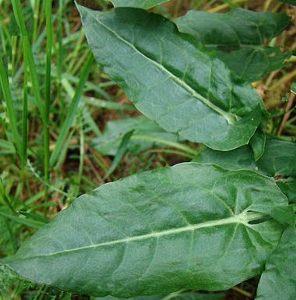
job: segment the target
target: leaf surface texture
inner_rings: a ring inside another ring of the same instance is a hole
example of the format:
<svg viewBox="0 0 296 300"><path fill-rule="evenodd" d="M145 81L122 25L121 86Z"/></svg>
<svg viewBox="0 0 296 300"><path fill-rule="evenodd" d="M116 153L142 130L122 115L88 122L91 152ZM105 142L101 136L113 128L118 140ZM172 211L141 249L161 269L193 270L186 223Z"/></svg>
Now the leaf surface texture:
<svg viewBox="0 0 296 300"><path fill-rule="evenodd" d="M280 299L291 300L295 299L296 293L296 231L295 227L292 226L285 230L278 247L275 251L271 256L267 263L266 268L264 272L261 277L258 288L256 300L276 300Z"/></svg>
<svg viewBox="0 0 296 300"><path fill-rule="evenodd" d="M219 60L212 57L204 49L199 48L195 40L189 36L179 33L174 24L163 17L139 9L129 8L118 8L111 12L102 13L78 6L81 14L84 28L90 46L98 62L103 65L106 73L122 87L138 109L146 116L154 121L168 132L177 133L183 138L191 141L204 143L210 147L219 150L231 150L248 143L261 120L262 108L262 102L255 90L247 86L235 83L228 68Z"/></svg>
<svg viewBox="0 0 296 300"><path fill-rule="evenodd" d="M216 151L206 148L195 161L202 163L209 163L216 164L222 167L235 170L242 169L250 169L257 170L269 176L273 176L296 177L296 143L282 140L272 137L267 137L265 148L263 155L255 162L254 156L250 147L246 146L227 152Z"/></svg>
<svg viewBox="0 0 296 300"><path fill-rule="evenodd" d="M260 273L266 259L275 248L281 236L282 228L277 222L266 218L274 208L288 206L287 199L280 191L273 180L251 171L227 171L219 167L194 163L184 163L176 166L138 174L113 183L106 184L74 201L73 205L59 214L54 221L46 225L22 246L14 258L6 263L21 275L35 282L56 286L62 289L98 296L134 297L140 295L168 294L180 290L224 290Z"/></svg>
<svg viewBox="0 0 296 300"><path fill-rule="evenodd" d="M289 17L282 13L256 12L239 8L226 13L210 13L202 11L190 11L184 16L177 19L176 23L180 31L193 35L204 45L209 49L214 49L218 57L225 62L228 67L242 80L248 82L256 81L261 78L266 74L283 66L284 62L291 54L289 53L282 53L277 47L265 47L266 41L271 39L279 34L289 25L290 21Z"/></svg>

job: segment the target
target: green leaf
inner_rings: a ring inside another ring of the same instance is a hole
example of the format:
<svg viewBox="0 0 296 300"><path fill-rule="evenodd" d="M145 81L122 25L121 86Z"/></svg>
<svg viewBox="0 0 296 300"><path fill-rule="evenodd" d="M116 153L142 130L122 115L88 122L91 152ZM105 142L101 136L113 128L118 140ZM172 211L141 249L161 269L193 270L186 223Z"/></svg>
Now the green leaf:
<svg viewBox="0 0 296 300"><path fill-rule="evenodd" d="M255 161L258 161L263 155L265 150L266 140L266 136L264 132L258 129L251 139L250 141L250 145L253 152Z"/></svg>
<svg viewBox="0 0 296 300"><path fill-rule="evenodd" d="M225 152L216 151L206 148L196 159L197 162L204 163L213 163L228 169L236 170L245 168L250 169L257 170L269 176L273 176L296 177L296 143L281 140L276 138L268 137L266 141L265 151L260 159L256 163L253 157L251 148L247 146L242 147L233 151Z"/></svg>
<svg viewBox="0 0 296 300"><path fill-rule="evenodd" d="M97 60L103 66L106 73L123 88L138 110L154 121L168 132L177 133L183 138L195 142L201 142L214 149L221 150L230 150L248 143L261 120L262 108L262 102L255 90L247 86L238 84L233 81L230 72L220 60L213 58L205 51L197 45L195 40L189 36L180 34L173 23L161 16L137 9L127 8L118 8L111 12L102 12L94 11L78 5L87 38Z"/></svg>
<svg viewBox="0 0 296 300"><path fill-rule="evenodd" d="M283 67L286 59L287 59L291 56L291 52L281 52L278 48L272 47L248 47L237 50L234 50L229 52L223 51L217 51L217 55L242 81L249 82L253 82L258 80L262 78L267 74L275 70L277 70ZM245 64L242 67L242 62Z"/></svg>
<svg viewBox="0 0 296 300"><path fill-rule="evenodd" d="M278 0L284 3L291 4L292 5L296 5L296 0Z"/></svg>
<svg viewBox="0 0 296 300"><path fill-rule="evenodd" d="M273 209L270 215L271 215L273 219L274 219L278 222L285 225L295 225L296 217L294 210L295 207L292 203L291 205L283 207L277 207Z"/></svg>
<svg viewBox="0 0 296 300"><path fill-rule="evenodd" d="M276 207L287 207L287 199L280 191L272 179L247 170L239 171L228 171L216 166L193 163L184 163L173 167L160 169L135 175L116 182L106 184L74 201L73 205L65 210L53 221L46 225L21 247L14 258L5 262L21 276L36 282L56 286L62 289L95 296L134 297L140 295L168 294L180 290L224 290L260 273L264 266L265 261L278 244L282 231L282 225L267 217Z"/></svg>
<svg viewBox="0 0 296 300"><path fill-rule="evenodd" d="M296 177L296 143L289 142L270 137L268 137L266 143L265 151L260 159L256 162L253 155L251 147L246 146L227 152L215 151L207 148L202 152L199 155L195 160L200 163L208 164L209 163L218 165L224 168L232 170L249 169L271 176L277 177L277 184L281 190L287 197L289 199L289 203L296 203L296 179L292 177ZM283 215L281 210L272 214L274 217L279 214ZM287 214L289 217L291 213L288 210ZM279 216L275 218L279 221ZM287 178L280 178L282 177L289 177Z"/></svg>
<svg viewBox="0 0 296 300"><path fill-rule="evenodd" d="M215 49L217 56L225 62L228 67L244 81L251 82L259 79L271 71L281 68L286 58L290 57L290 53L282 53L278 48L262 47L266 39L270 39L276 36L286 28L290 22L289 17L282 13L278 14L266 12L265 13L252 11L239 8L226 13L209 13L201 11L190 11L184 16L177 19L176 23L180 31L193 35L203 44L209 49Z"/></svg>
<svg viewBox="0 0 296 300"><path fill-rule="evenodd" d="M294 178L290 178L286 180L282 180L277 183L281 190L288 198L290 203L296 203L296 179Z"/></svg>
<svg viewBox="0 0 296 300"><path fill-rule="evenodd" d="M257 167L254 158L253 154L249 146L244 146L237 149L230 151L225 152L223 151L219 151L213 150L209 148L206 148L193 160L199 163L209 164L215 164L224 168L232 170L249 169L253 170L257 170Z"/></svg>
<svg viewBox="0 0 296 300"><path fill-rule="evenodd" d="M134 130L134 132L130 139L128 146L128 151L136 154L147 149L152 148L155 144L157 146L166 144L166 142L177 142L179 137L175 134L169 133L165 131L154 122L150 120L143 116L123 119L121 120L109 121L106 126L104 133L100 136L94 139L93 146L101 153L105 155L109 155L113 156L116 154L121 142L124 135L130 131Z"/></svg>
<svg viewBox="0 0 296 300"><path fill-rule="evenodd" d="M265 152L261 159L257 163L258 168L263 171L267 174L273 176L287 176L296 177L296 143L294 142L285 141L277 139L271 139L273 138L267 140Z"/></svg>
<svg viewBox="0 0 296 300"><path fill-rule="evenodd" d="M178 28L191 34L196 36L203 44L207 45L240 48L241 46L256 45L261 45L264 41L264 39L270 39L276 36L284 30L290 22L289 18L285 13L256 12L249 10L240 8L236 8L226 13L211 13L200 11L191 10L184 16L179 18L176 21Z"/></svg>
<svg viewBox="0 0 296 300"><path fill-rule="evenodd" d="M115 7L133 7L147 9L151 8L158 5L170 1L168 0L128 0L111 0Z"/></svg>
<svg viewBox="0 0 296 300"><path fill-rule="evenodd" d="M283 13L257 12L239 8L237 8L225 13L211 13L200 11L191 10L184 16L177 19L176 24L181 31L189 33L197 37L203 44L215 47L219 46L224 47L240 48L242 46L257 45L261 45L265 39L270 39L276 36L284 30L289 25L290 21L289 17Z"/></svg>
<svg viewBox="0 0 296 300"><path fill-rule="evenodd" d="M295 227L289 227L284 233L277 249L271 256L267 263L265 272L262 275L259 284L257 294L257 300L277 300L282 299L289 300L295 299L296 291L296 286L295 282L296 274L296 232Z"/></svg>

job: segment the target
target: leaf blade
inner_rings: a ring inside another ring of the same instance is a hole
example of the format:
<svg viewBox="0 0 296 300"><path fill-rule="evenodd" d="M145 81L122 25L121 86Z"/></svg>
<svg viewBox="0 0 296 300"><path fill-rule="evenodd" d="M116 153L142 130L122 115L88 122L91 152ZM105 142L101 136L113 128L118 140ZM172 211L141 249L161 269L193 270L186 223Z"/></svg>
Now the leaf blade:
<svg viewBox="0 0 296 300"><path fill-rule="evenodd" d="M264 47L263 45L266 39L270 39L276 36L281 32L289 25L290 21L289 17L283 13L256 12L244 9L238 8L226 13L209 13L201 11L190 11L184 16L177 19L176 24L181 32L188 33L194 36L204 45L209 49L215 51L218 58L222 60L240 79L246 82L252 82L258 80L270 72L279 69L283 66L285 61L292 53L282 53L277 47ZM244 66L240 63L244 60Z"/></svg>
<svg viewBox="0 0 296 300"><path fill-rule="evenodd" d="M137 175L109 184L104 185L90 194L82 196L69 208L61 213L57 219L42 229L20 249L16 257L8 263L14 270L31 280L57 286L63 289L99 296L111 295L121 297L169 293L183 289L219 290L228 288L259 273L263 266L264 260L276 246L282 231L281 226L269 219L257 224L248 223L270 213L276 207L287 207L287 200L272 180L250 171L227 171L214 166L204 166L193 162ZM236 251L240 251L239 259L231 259ZM235 188L240 196L235 196Z"/></svg>
<svg viewBox="0 0 296 300"><path fill-rule="evenodd" d="M245 146L228 152L222 152L209 149L205 149L195 161L202 163L207 163L216 164L224 168L232 170L247 169L257 170L264 174L274 177L278 176L291 177L296 177L296 143L282 140L272 137L268 137L266 140L265 150L262 156L256 161L255 160L252 152L249 146Z"/></svg>
<svg viewBox="0 0 296 300"><path fill-rule="evenodd" d="M296 6L296 0L278 0L284 3L290 4Z"/></svg>
<svg viewBox="0 0 296 300"><path fill-rule="evenodd" d="M240 8L238 8L226 13L211 13L200 11L191 10L183 17L178 18L176 21L178 28L183 32L185 32L197 37L203 44L211 46L236 47L251 45L261 45L265 39L270 39L276 36L281 32L289 25L290 21L289 17L283 13L257 12ZM244 22L241 21L243 17Z"/></svg>
<svg viewBox="0 0 296 300"><path fill-rule="evenodd" d="M275 251L271 256L267 263L265 272L262 275L259 283L257 295L256 299L260 300L267 299L273 300L282 299L293 299L296 294L296 288L295 281L296 273L295 269L296 259L296 231L294 226L290 226L289 228L285 230L282 237L278 247Z"/></svg>
<svg viewBox="0 0 296 300"><path fill-rule="evenodd" d="M106 73L121 85L138 110L169 132L179 133L181 137L194 142L202 142L215 149L228 150L236 148L240 145L247 144L261 120L262 108L261 100L254 90L243 85L236 84L232 81L230 72L219 60L213 59L196 46L193 40L178 33L173 23L157 15L148 13L142 10L121 8L109 13L100 13L78 6L81 14L87 38L98 62L102 64ZM107 41L102 44L103 39ZM176 56L181 58L176 60Z"/></svg>

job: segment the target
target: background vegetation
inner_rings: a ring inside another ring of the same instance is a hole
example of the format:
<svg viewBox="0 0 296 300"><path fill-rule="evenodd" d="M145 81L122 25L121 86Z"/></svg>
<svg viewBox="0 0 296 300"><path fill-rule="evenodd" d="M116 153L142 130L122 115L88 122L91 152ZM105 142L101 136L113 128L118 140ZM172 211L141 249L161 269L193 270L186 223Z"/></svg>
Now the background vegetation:
<svg viewBox="0 0 296 300"><path fill-rule="evenodd" d="M81 28L80 18L72 0L54 0L52 8L49 1L36 0L16 1L0 0L0 77L2 81L0 92L0 258L14 254L20 244L40 227L69 205L77 196L105 183L137 172L190 160L190 156L199 150L197 145L189 144L185 147L178 144L158 146L135 155L126 150L114 160L112 156L102 155L93 145L94 138L101 136L108 121L138 115L122 91L102 71L94 62ZM271 73L262 80L253 84L262 96L269 111L273 117L268 125L269 132L289 140L295 140L296 131L295 94L290 93L291 84L296 77L295 56L291 56L285 68ZM258 11L286 12L296 24L296 8L274 0L227 0L223 1L185 0L175 0L154 10L171 17L180 16L190 9L197 9L212 12L224 12L233 7L242 7ZM67 294L44 286L34 286L18 278L0 265L0 299L72 299L84 299L84 297ZM256 288L256 278L238 286L227 292L221 299L252 299ZM270 42L284 50L296 51L296 27L291 25L285 32ZM103 1L80 0L84 5L104 10L112 7ZM208 299L214 299L215 295L208 295Z"/></svg>

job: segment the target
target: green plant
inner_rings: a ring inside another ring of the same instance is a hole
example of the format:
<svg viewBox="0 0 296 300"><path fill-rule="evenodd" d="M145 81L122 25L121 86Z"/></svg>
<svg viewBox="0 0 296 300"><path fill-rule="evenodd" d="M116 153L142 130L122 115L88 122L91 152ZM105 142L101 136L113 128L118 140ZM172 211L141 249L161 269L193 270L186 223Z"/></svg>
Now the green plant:
<svg viewBox="0 0 296 300"><path fill-rule="evenodd" d="M289 267L295 265L295 207L296 143L272 137L265 133L269 117L261 99L248 83L281 66L290 55L262 45L264 40L273 38L289 24L289 19L284 15L256 13L240 10L222 16L202 14L195 18L196 12L175 21L180 31L174 23L159 15L133 8L119 8L110 12L97 12L78 5L87 38L95 57L107 74L123 88L137 109L146 116L116 124L109 123L117 144L104 146L104 140L109 141L108 131L94 141L101 152L116 156L106 176L113 172L125 151L150 148L152 144L167 144L186 155L195 161L139 174L108 184L80 197L53 221L42 228L28 241L24 243L14 257L6 259L5 263L22 276L34 282L95 296L135 297L149 295L168 295L188 299L190 294L178 295L180 291L201 290L214 291L225 290L245 280L262 274L258 290L258 299L278 299L283 291L285 299L293 299L295 295L294 268L289 272ZM50 160L46 159L45 180L48 167L56 164L77 110L78 102L92 62L92 56L88 56L78 87ZM226 29L220 27L220 21L201 37L197 28L206 27L206 21L220 18L230 27L229 40L233 37L233 29L238 30L235 43L214 43ZM8 110L12 125L16 123L4 67L0 66L2 87L7 99ZM184 140L206 144L207 148L201 150L179 143ZM241 60L248 60L243 72L237 66ZM236 26L237 19L241 16L250 21ZM265 57L269 67L261 69L261 56ZM12 126L15 144L19 139L16 126ZM164 1L147 1L147 8ZM270 282L276 282L278 288L270 290ZM48 107L49 94L47 85L45 102ZM253 35L250 25L260 29ZM282 255L288 257L288 261L279 261ZM51 57L49 45L47 49L47 60ZM51 76L48 61L46 75ZM133 5L134 1L126 1L125 6ZM34 75L34 63L31 70ZM49 7L46 12L51 15Z"/></svg>

